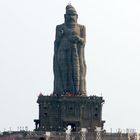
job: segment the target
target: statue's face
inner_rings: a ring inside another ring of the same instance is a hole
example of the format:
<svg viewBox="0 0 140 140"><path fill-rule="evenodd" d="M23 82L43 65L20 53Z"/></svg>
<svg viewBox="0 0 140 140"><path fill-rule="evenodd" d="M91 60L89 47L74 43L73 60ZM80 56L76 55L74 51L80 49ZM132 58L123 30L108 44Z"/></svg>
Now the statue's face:
<svg viewBox="0 0 140 140"><path fill-rule="evenodd" d="M77 18L78 18L77 14L69 13L70 14L65 14L65 22L71 24L77 23Z"/></svg>

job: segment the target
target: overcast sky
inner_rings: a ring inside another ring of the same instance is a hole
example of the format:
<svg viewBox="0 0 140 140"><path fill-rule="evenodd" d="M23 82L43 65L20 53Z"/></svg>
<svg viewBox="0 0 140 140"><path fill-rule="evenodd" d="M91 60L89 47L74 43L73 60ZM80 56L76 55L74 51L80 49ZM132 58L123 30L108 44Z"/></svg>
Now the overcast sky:
<svg viewBox="0 0 140 140"><path fill-rule="evenodd" d="M36 102L40 92L48 96L53 90L53 73L52 69L53 57L53 44L55 36L55 28L57 24L63 23L64 19L65 8L69 1L67 0L8 0L0 0L0 131L7 130L11 127L12 130L17 130L17 126L28 126L30 130L34 130L34 124L33 119L38 119L38 105ZM72 5L75 7L79 15L78 22L86 26L87 37L87 41L85 49L86 53L87 73L87 91L88 95L94 95L103 96L105 100L105 103L103 107L103 120L106 120L105 129L110 130L111 127L114 131L119 128L134 128L140 131L140 7L140 0L71 0Z"/></svg>

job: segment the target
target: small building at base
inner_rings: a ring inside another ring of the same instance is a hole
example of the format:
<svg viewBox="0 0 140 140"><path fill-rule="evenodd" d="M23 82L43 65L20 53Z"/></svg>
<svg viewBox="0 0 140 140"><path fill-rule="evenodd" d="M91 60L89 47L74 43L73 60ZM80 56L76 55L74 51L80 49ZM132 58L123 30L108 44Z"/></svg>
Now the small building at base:
<svg viewBox="0 0 140 140"><path fill-rule="evenodd" d="M39 105L39 118L38 120L34 120L36 125L36 126L35 130L38 131L63 131L70 125L72 129L73 132L77 132L81 130L82 128L86 128L90 133L90 131L94 132L96 127L101 127L103 130L103 126L105 121L102 120L102 106L104 102L103 98L102 97L92 96L73 96L69 94L70 95L64 96L46 96L40 95L38 98L37 102Z"/></svg>

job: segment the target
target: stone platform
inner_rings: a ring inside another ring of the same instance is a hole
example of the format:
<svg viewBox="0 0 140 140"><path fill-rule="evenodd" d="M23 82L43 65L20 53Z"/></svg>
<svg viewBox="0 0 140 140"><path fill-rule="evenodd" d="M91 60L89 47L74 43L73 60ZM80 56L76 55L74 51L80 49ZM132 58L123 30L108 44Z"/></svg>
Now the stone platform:
<svg viewBox="0 0 140 140"><path fill-rule="evenodd" d="M96 126L99 127L103 128L104 121L102 119L102 106L104 102L103 98L102 97L94 96L77 96L69 95L61 96L57 96L51 95L53 96L48 96L40 95L38 98L37 102L39 105L39 118L38 120L34 120L36 124L36 129L34 130L41 131L47 131L51 132L53 131L60 132L65 131L65 130L69 124L72 128L72 131L74 132L78 132L82 129L80 128L85 128L89 131L88 132L92 131L93 132L95 130Z"/></svg>

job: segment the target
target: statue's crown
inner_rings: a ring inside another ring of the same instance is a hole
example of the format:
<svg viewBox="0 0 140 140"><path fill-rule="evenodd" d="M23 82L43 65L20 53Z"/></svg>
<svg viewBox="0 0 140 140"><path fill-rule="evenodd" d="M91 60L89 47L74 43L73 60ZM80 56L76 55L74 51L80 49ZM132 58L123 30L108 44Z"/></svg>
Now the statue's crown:
<svg viewBox="0 0 140 140"><path fill-rule="evenodd" d="M66 14L77 14L77 13L74 7L70 4L69 3L66 7Z"/></svg>

